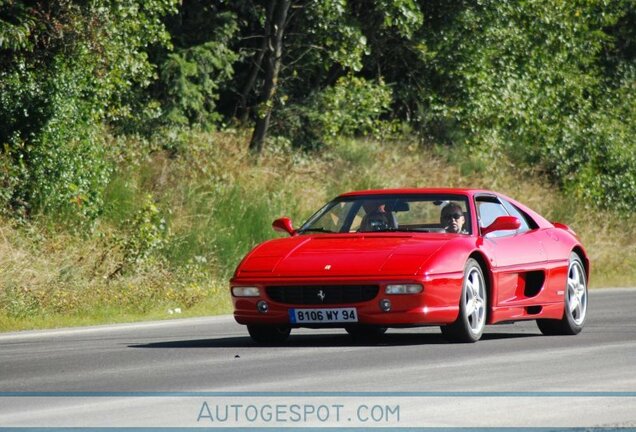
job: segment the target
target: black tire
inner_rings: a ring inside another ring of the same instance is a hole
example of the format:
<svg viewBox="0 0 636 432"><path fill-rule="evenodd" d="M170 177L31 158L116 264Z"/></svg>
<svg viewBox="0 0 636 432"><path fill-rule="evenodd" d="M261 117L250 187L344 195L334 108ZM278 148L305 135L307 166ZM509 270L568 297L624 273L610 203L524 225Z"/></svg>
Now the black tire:
<svg viewBox="0 0 636 432"><path fill-rule="evenodd" d="M379 326L367 325L355 325L345 327L345 329L350 336L355 340L370 340L368 341L376 340L384 335L388 328Z"/></svg>
<svg viewBox="0 0 636 432"><path fill-rule="evenodd" d="M292 329L288 326L283 325L279 326L255 325L248 325L247 328L250 335L253 341L260 345L276 345L284 343L288 338Z"/></svg>
<svg viewBox="0 0 636 432"><path fill-rule="evenodd" d="M564 295L564 311L563 316L560 320L550 319L537 319L537 324L541 332L545 335L575 335L581 332L584 326L587 313L588 298L587 279L585 268L580 258L576 253L571 253L570 258Z"/></svg>
<svg viewBox="0 0 636 432"><path fill-rule="evenodd" d="M451 342L468 343L473 343L479 340L483 333L485 327L487 314L487 300L488 292L484 277L482 268L476 260L471 258L466 262L459 305L459 315L455 322L449 325L441 326L441 330L444 337Z"/></svg>

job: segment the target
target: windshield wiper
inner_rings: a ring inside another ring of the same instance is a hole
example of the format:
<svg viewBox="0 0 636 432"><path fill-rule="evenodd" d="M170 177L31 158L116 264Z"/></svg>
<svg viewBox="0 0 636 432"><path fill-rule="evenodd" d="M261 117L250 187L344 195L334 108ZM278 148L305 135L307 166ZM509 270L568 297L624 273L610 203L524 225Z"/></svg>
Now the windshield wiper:
<svg viewBox="0 0 636 432"><path fill-rule="evenodd" d="M361 231L359 231L364 233L383 232L436 232L429 228L415 228L400 227L396 228L386 228L375 230Z"/></svg>
<svg viewBox="0 0 636 432"><path fill-rule="evenodd" d="M361 231L358 232L363 233L373 233L390 232L394 232L401 231L401 229L395 228L383 228L381 229L373 229Z"/></svg>
<svg viewBox="0 0 636 432"><path fill-rule="evenodd" d="M431 233L445 233L446 231L442 228L423 227L419 227L417 228L397 228L396 231L409 232Z"/></svg>
<svg viewBox="0 0 636 432"><path fill-rule="evenodd" d="M316 227L318 228L308 228L301 230L297 231L300 233L311 232L333 233L335 233L333 231L320 227Z"/></svg>

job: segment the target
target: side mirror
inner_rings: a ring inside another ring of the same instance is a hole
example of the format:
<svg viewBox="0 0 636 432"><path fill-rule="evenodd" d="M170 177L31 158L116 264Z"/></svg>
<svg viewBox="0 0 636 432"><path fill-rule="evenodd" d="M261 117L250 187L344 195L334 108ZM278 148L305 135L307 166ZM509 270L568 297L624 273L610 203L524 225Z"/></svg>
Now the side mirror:
<svg viewBox="0 0 636 432"><path fill-rule="evenodd" d="M482 237L489 233L496 231L513 230L517 230L521 226L519 219L513 216L499 216L487 227L481 229Z"/></svg>
<svg viewBox="0 0 636 432"><path fill-rule="evenodd" d="M283 217L275 220L272 224L273 229L278 232L283 232L287 233L291 236L296 235L296 230L294 230L291 219L287 217Z"/></svg>

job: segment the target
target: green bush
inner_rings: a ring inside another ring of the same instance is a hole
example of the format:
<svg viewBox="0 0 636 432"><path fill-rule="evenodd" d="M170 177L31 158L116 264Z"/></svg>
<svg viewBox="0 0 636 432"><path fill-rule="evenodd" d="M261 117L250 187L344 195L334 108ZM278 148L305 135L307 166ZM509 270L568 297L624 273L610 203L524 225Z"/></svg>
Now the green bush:
<svg viewBox="0 0 636 432"><path fill-rule="evenodd" d="M282 110L278 119L278 133L288 136L297 147L308 148L315 148L331 142L341 136L351 137L358 136L380 136L389 130L390 124L382 120L382 115L389 111L392 101L392 90L381 80L375 82L351 75L347 75L339 79L335 84L314 95L303 105L295 105Z"/></svg>
<svg viewBox="0 0 636 432"><path fill-rule="evenodd" d="M111 171L104 139L104 123L117 121L133 115L130 104L130 95L137 86L147 86L154 72L145 51L149 44L167 43L167 35L160 18L173 10L176 0L137 1L124 3L101 0L87 3L80 1L56 1L39 4L37 8L24 1L4 2L0 4L0 51L0 184L3 189L0 205L22 215L44 212L65 216L61 219L75 219L83 224L92 222L101 211L103 192Z"/></svg>
<svg viewBox="0 0 636 432"><path fill-rule="evenodd" d="M582 1L562 2L532 0L527 2L507 1L485 1L467 5L451 6L453 19L441 21L430 9L431 22L424 34L429 54L429 82L442 84L425 88L419 97L424 103L420 120L437 141L463 146L465 151L494 161L505 157L528 173L541 172L561 187L601 207L629 210L636 201L634 174L636 170L636 112L634 80L636 67L628 44L620 40L623 29L630 26L622 21L635 14L628 2Z"/></svg>
<svg viewBox="0 0 636 432"><path fill-rule="evenodd" d="M163 110L162 119L165 124L186 126L199 125L208 126L220 120L221 116L216 111L216 103L219 97L219 87L233 77L232 65L238 58L238 54L232 51L223 42L211 41L203 44L187 48L179 49L169 54L160 66L160 75L161 97L163 101Z"/></svg>
<svg viewBox="0 0 636 432"><path fill-rule="evenodd" d="M314 103L315 111L318 115L317 121L326 137L372 135L382 135L384 123L380 120L381 115L389 111L392 100L392 93L389 87L381 80L373 82L352 75L348 75L339 79L335 85L326 89L318 95Z"/></svg>
<svg viewBox="0 0 636 432"><path fill-rule="evenodd" d="M8 207L22 214L29 214L33 212L51 212L80 217L78 221L91 221L97 216L101 208L101 195L110 175L110 166L107 161L101 124L94 122L97 115L91 101L85 100L85 88L90 85L81 64L85 60L85 56L79 56L71 61L61 55L52 60L48 70L40 71L24 62L19 62L15 70L3 73L0 79L0 105L6 108L0 110L0 123L8 126L1 138L4 145L2 149L3 168L0 174L0 181L3 187L3 208Z"/></svg>
<svg viewBox="0 0 636 432"><path fill-rule="evenodd" d="M146 195L142 204L133 217L125 221L125 235L117 242L121 244L123 255L123 261L117 271L136 271L136 267L142 264L152 256L155 256L158 251L166 244L169 234L167 223L153 199L151 195Z"/></svg>

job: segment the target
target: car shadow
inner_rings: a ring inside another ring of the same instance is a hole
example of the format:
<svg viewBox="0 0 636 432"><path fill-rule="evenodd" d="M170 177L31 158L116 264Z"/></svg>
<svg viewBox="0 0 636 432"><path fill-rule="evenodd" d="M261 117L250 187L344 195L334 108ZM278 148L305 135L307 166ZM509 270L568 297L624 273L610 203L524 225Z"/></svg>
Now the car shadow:
<svg viewBox="0 0 636 432"><path fill-rule="evenodd" d="M423 333L391 333L372 339L365 339L354 338L345 334L318 334L314 335L306 334L294 335L293 333L286 342L267 346L269 348L309 347L316 348L368 346L405 346L454 344L445 340L441 334ZM248 336L240 337L230 337L184 340L166 341L143 344L133 344L127 346L130 348L178 349L193 348L257 348L262 346L257 344ZM518 333L486 333L482 336L481 341L522 338L540 336L540 334Z"/></svg>

